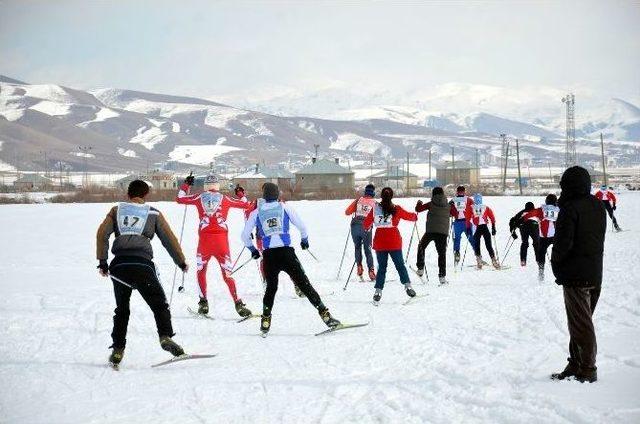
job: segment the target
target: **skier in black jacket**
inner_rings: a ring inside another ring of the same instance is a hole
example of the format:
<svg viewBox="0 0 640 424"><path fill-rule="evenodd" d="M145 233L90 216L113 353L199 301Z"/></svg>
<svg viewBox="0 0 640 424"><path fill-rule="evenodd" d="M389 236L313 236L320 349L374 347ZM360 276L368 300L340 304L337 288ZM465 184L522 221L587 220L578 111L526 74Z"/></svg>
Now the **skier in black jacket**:
<svg viewBox="0 0 640 424"><path fill-rule="evenodd" d="M560 182L562 191L559 201L560 210L556 223L556 230L550 265L556 278L556 283L563 286L564 298L570 337L568 365L561 373L553 374L552 378L561 380L571 376L582 382L593 382L597 380L596 356L597 350L596 338L592 318L601 291L604 243L606 228L606 213L602 202L590 194L591 184L590 176L585 168L574 166L565 171Z"/></svg>
<svg viewBox="0 0 640 424"><path fill-rule="evenodd" d="M529 243L529 238L531 238L534 252L535 254L539 248L539 225L538 218L534 204L530 201L525 203L525 208L511 218L509 224L511 235L515 240L517 237L515 230L519 227L522 239L520 253L521 266L526 266L527 254Z"/></svg>

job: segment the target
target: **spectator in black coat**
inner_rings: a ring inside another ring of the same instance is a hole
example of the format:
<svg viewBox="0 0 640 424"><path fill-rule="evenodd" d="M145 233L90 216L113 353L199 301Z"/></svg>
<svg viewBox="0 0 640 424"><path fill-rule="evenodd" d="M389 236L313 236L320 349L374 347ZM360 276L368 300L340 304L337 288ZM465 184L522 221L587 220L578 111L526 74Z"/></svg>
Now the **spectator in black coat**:
<svg viewBox="0 0 640 424"><path fill-rule="evenodd" d="M606 213L603 203L590 194L591 184L590 176L586 169L575 165L565 171L560 181L561 193L559 201L560 210L556 223L556 231L551 260L552 269L556 279L556 283L563 286L564 298L570 336L568 364L563 372L551 375L553 379L563 379L573 377L582 382L593 382L597 380L596 355L597 349L596 338L592 318L601 291L604 244L606 229Z"/></svg>

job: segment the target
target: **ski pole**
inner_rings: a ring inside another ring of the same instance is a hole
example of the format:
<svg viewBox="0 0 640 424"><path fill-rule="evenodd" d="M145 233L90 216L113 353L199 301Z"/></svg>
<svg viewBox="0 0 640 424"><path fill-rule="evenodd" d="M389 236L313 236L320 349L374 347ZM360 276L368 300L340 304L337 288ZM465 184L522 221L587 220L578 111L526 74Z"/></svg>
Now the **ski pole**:
<svg viewBox="0 0 640 424"><path fill-rule="evenodd" d="M229 275L232 275L253 260L253 257L250 258L242 264L232 271Z"/></svg>
<svg viewBox="0 0 640 424"><path fill-rule="evenodd" d="M355 260L354 262L351 269L344 287L343 288L344 291L346 291L348 285L353 271L355 267L356 263Z"/></svg>
<svg viewBox="0 0 640 424"><path fill-rule="evenodd" d="M414 221L414 227L411 234L410 241L405 259L405 263L407 263L411 248L416 229L417 224Z"/></svg>
<svg viewBox="0 0 640 424"><path fill-rule="evenodd" d="M510 236L510 238L514 240L513 235L515 232L517 228L515 228L511 231ZM503 255L505 254L507 247L508 249L508 243L510 242L507 242L506 246L505 244L505 249L503 251Z"/></svg>
<svg viewBox="0 0 640 424"><path fill-rule="evenodd" d="M499 259L499 251L496 238L495 235L492 235L494 246L495 244L495 256L496 254L498 261Z"/></svg>
<svg viewBox="0 0 640 424"><path fill-rule="evenodd" d="M239 260L242 255L242 254L246 248L246 246L243 246L243 247L233 263L232 268L233 269L235 268Z"/></svg>
<svg viewBox="0 0 640 424"><path fill-rule="evenodd" d="M316 256L308 249L305 249L311 256L312 257L318 262L320 262Z"/></svg>
<svg viewBox="0 0 640 424"><path fill-rule="evenodd" d="M463 255L463 259L460 266L460 271L464 270L463 269L464 264L466 256L467 249L469 244L469 240L467 236L464 252Z"/></svg>
<svg viewBox="0 0 640 424"><path fill-rule="evenodd" d="M123 285L128 287L132 289L136 289L133 286L126 282L111 274L109 274L109 277L115 281L118 282Z"/></svg>
<svg viewBox="0 0 640 424"><path fill-rule="evenodd" d="M506 259L507 256L509 252L515 241L516 240L512 238L511 242L508 246L507 250L501 262L500 263L501 268L503 264Z"/></svg>
<svg viewBox="0 0 640 424"><path fill-rule="evenodd" d="M345 256L349 238L351 234L351 227L349 227L349 229L345 243L342 256L339 267L337 275L336 280L339 279Z"/></svg>
<svg viewBox="0 0 640 424"><path fill-rule="evenodd" d="M187 205L185 205L184 208L182 223L179 241L180 247L182 244L182 242L187 210ZM176 264L174 267L174 271L172 287L170 298L169 306L171 305L175 286L178 267ZM181 284L178 289L179 293L180 292L184 291L184 272L183 274L183 279Z"/></svg>

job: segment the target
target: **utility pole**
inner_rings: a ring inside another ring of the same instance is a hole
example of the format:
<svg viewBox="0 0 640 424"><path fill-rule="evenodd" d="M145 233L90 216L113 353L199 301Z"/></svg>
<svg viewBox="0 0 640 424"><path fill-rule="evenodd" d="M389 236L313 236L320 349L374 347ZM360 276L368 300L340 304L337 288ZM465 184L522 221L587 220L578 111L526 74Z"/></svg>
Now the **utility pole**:
<svg viewBox="0 0 640 424"><path fill-rule="evenodd" d="M502 177L502 181L503 189L502 187L503 195L506 190L506 186L507 170L509 154L509 148L510 144L511 143L507 142L505 148L505 152L504 171Z"/></svg>
<svg viewBox="0 0 640 424"><path fill-rule="evenodd" d="M454 185L456 184L456 180L457 180L456 176L455 159L455 150L453 146L452 146L451 150L452 160L452 181Z"/></svg>
<svg viewBox="0 0 640 424"><path fill-rule="evenodd" d="M407 161L406 172L406 188L407 194L409 191L409 153L408 151L406 154Z"/></svg>
<svg viewBox="0 0 640 424"><path fill-rule="evenodd" d="M565 168L573 166L577 164L575 133L575 98L574 94L570 93L561 99L566 107L566 130L565 153Z"/></svg>
<svg viewBox="0 0 640 424"><path fill-rule="evenodd" d="M429 161L429 179L431 182L432 178L431 170L432 158L432 151L430 146L429 151L429 157L428 155Z"/></svg>
<svg viewBox="0 0 640 424"><path fill-rule="evenodd" d="M86 189L88 186L88 164L87 159L89 154L88 152L93 148L89 146L79 146L79 149L82 153L82 155L84 159L84 166L83 185L83 189Z"/></svg>
<svg viewBox="0 0 640 424"><path fill-rule="evenodd" d="M601 148L601 152L602 164L603 174L604 184L608 186L608 180L606 172L606 165L604 149L604 144L602 131L600 134Z"/></svg>
<svg viewBox="0 0 640 424"><path fill-rule="evenodd" d="M516 155L517 159L518 175L518 179L519 191L521 196L523 195L522 184L521 169L520 165L519 146L519 141L516 137Z"/></svg>
<svg viewBox="0 0 640 424"><path fill-rule="evenodd" d="M370 183L373 175L373 155L371 155L370 158Z"/></svg>
<svg viewBox="0 0 640 424"><path fill-rule="evenodd" d="M320 146L319 144L314 144L315 156L314 156L317 162L318 156L318 150Z"/></svg>

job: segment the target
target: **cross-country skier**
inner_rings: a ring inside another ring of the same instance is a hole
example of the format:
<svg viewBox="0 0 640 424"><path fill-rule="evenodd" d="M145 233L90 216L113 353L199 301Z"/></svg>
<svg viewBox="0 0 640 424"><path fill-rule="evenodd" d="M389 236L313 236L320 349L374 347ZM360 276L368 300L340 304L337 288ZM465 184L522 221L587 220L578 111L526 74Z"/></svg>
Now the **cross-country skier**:
<svg viewBox="0 0 640 424"><path fill-rule="evenodd" d="M418 213L427 210L426 231L419 243L417 251L417 275L422 276L424 272L425 260L425 249L431 241L434 241L438 255L439 280L440 284L446 284L446 247L450 226L450 215L451 207L447 200L442 187L434 187L432 191L432 196L431 201L425 204L420 200L416 203L415 210Z"/></svg>
<svg viewBox="0 0 640 424"><path fill-rule="evenodd" d="M474 238L472 244L476 258L478 269L482 269L483 263L480 251L480 247L481 239L484 238L487 251L491 258L493 266L499 270L500 265L495 255L491 240L491 236L496 234L496 226L495 216L491 208L483 204L483 199L481 194L478 193L474 195L474 204L467 216L467 224L471 229ZM490 221L492 226L490 234L488 226Z"/></svg>
<svg viewBox="0 0 640 424"><path fill-rule="evenodd" d="M611 220L616 231L621 231L613 212L617 209L617 198L613 190L608 189L606 185L603 184L597 192L595 193L595 197L603 202L607 212Z"/></svg>
<svg viewBox="0 0 640 424"><path fill-rule="evenodd" d="M196 206L199 214L199 239L197 251L197 277L200 293L198 313L207 315L209 311L207 296L207 283L206 274L209 261L214 258L219 264L223 278L233 299L237 313L243 317L251 315L251 312L237 295L235 280L231 277L232 267L228 237L227 216L230 208L247 209L250 203L238 200L234 200L219 192L220 186L217 176L209 174L205 179L204 187L205 191L199 194L190 195L189 191L194 182L194 176L188 176L180 188L176 201L181 204Z"/></svg>
<svg viewBox="0 0 640 424"><path fill-rule="evenodd" d="M375 186L369 183L365 188L363 196L355 200L349 205L345 211L345 215L352 215L351 226L351 234L355 250L355 258L357 269L357 274L361 279L364 271L362 263L362 249L364 249L368 271L368 275L371 281L375 281L376 277L371 249L372 238L371 231L365 231L362 224L365 218L373 208L375 204L374 195L375 197Z"/></svg>
<svg viewBox="0 0 640 424"><path fill-rule="evenodd" d="M412 287L402 254L402 238L397 227L401 219L413 222L417 221L417 213L405 211L402 207L392 204L393 190L389 187L385 187L381 192L381 201L375 205L372 211L368 214L363 223L365 230L369 230L372 226L376 227L373 243L373 248L376 252L378 267L378 272L376 277L375 292L373 300L376 304L380 301L385 282L388 260L390 256L398 272L400 279L408 296L415 297L416 293Z"/></svg>
<svg viewBox="0 0 640 424"><path fill-rule="evenodd" d="M457 186L456 195L450 202L451 208L451 215L454 220L453 223L453 238L454 266L458 264L460 260L460 246L462 238L462 234L464 233L468 241L473 244L473 237L467 223L466 217L472 212L471 209L473 205L473 199L465 193L466 191L464 186Z"/></svg>
<svg viewBox="0 0 640 424"><path fill-rule="evenodd" d="M132 292L132 287L137 290L153 312L159 337L161 348L176 356L184 354L182 347L172 340L174 333L171 321L171 315L164 291L159 281L153 258L151 240L156 234L175 263L185 273L188 269L184 255L178 242L163 215L156 209L145 204L145 198L149 192L149 186L144 181L136 180L130 183L127 191L129 202L119 204L111 209L99 227L97 233L97 258L99 262L98 268L101 275L107 277L111 274L116 304L113 320L112 343L112 352L108 361L116 366L121 362L124 354L130 309L130 299ZM112 233L116 235L112 248L114 258L108 266L109 239Z"/></svg>
<svg viewBox="0 0 640 424"><path fill-rule="evenodd" d="M539 246L536 252L536 258L539 269L539 280L544 281L544 270L545 266L547 249L554 242L555 228L555 224L560 210L557 204L557 196L554 194L548 194L545 200L545 204L536 209L536 213L540 221L539 229L540 235Z"/></svg>
<svg viewBox="0 0 640 424"><path fill-rule="evenodd" d="M256 227L263 242L263 260L264 270L267 286L263 300L263 313L261 319L261 332L265 337L271 328L272 310L278 286L278 276L281 271L287 273L292 280L317 310L324 323L331 328L338 326L340 322L332 316L311 284L291 245L290 225L295 226L300 232L302 250L308 249L309 245L306 227L302 221L290 206L279 200L279 189L277 185L272 183L264 183L263 188L263 198L258 203L257 209L251 212L242 233L242 239L245 245L251 252L254 259L260 258L260 253L253 243L251 235Z"/></svg>
<svg viewBox="0 0 640 424"><path fill-rule="evenodd" d="M521 237L520 256L521 266L526 266L528 248L529 244L529 238L531 238L534 254L537 259L537 254L539 247L539 217L538 212L533 203L534 202L526 202L525 207L509 220L509 227L511 235L514 239L517 239L516 229L520 230Z"/></svg>

